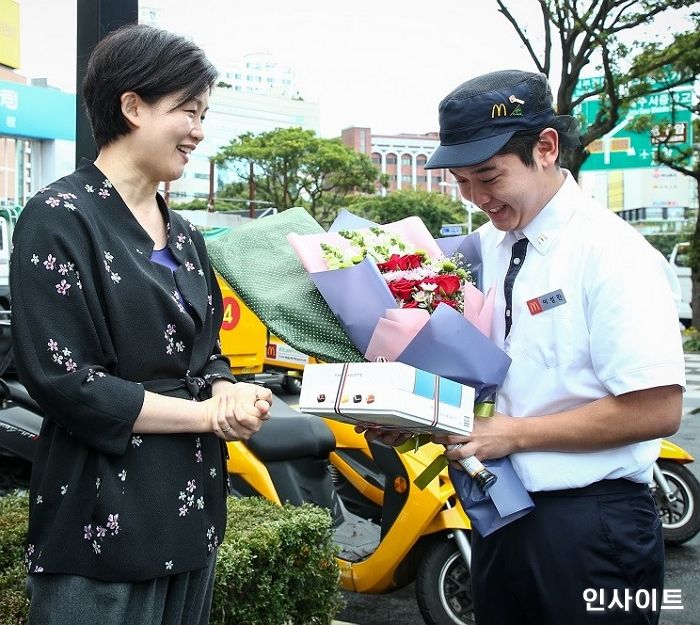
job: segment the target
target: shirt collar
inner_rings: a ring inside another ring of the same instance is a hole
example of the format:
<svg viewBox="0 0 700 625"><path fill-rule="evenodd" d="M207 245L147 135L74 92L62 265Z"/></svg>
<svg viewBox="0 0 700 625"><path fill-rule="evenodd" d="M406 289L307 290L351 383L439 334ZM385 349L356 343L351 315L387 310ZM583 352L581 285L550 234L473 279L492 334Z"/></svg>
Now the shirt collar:
<svg viewBox="0 0 700 625"><path fill-rule="evenodd" d="M540 254L545 255L557 239L564 226L568 223L575 211L576 202L574 196L578 188L576 181L568 170L562 169L565 176L565 181L549 202L545 205L535 217L522 231L512 232L500 232L496 244L499 245L503 243L511 245L518 239L525 235L531 244Z"/></svg>

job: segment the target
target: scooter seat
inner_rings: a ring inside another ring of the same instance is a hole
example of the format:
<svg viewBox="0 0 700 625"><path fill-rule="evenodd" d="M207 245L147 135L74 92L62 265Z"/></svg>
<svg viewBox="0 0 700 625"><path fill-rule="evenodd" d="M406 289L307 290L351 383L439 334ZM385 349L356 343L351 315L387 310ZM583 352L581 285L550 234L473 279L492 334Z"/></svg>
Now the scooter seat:
<svg viewBox="0 0 700 625"><path fill-rule="evenodd" d="M31 398L25 386L18 381L10 378L3 378L3 380L7 386L10 392L10 396L9 398L18 403L22 404L29 409L40 415L44 413L35 400Z"/></svg>
<svg viewBox="0 0 700 625"><path fill-rule="evenodd" d="M248 440L247 445L260 461L272 461L289 460L308 457L319 459L327 458L330 452L335 449L336 441L329 427L318 417L296 413L295 416L272 417L264 423L261 429Z"/></svg>

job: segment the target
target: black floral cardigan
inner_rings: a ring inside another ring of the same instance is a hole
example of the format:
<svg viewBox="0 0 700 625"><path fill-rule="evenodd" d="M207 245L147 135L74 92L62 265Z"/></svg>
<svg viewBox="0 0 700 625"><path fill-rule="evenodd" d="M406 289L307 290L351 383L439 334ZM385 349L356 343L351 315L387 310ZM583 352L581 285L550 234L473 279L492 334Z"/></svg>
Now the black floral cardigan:
<svg viewBox="0 0 700 625"><path fill-rule="evenodd" d="M29 573L68 573L106 581L139 581L201 568L224 536L227 481L223 443L212 434L135 435L131 430L142 406L145 389L190 399L205 399L213 379L232 379L227 360L220 355L218 333L222 318L221 295L207 257L203 238L189 222L167 208L161 196L157 198L168 227L168 246L180 266L175 272L150 260L154 244L104 175L91 163L85 160L76 172L43 189L26 204L16 227L11 265L12 333L15 362L20 378L46 414L37 447L30 489L31 503L25 562ZM189 305L187 311L178 297L178 291Z"/></svg>

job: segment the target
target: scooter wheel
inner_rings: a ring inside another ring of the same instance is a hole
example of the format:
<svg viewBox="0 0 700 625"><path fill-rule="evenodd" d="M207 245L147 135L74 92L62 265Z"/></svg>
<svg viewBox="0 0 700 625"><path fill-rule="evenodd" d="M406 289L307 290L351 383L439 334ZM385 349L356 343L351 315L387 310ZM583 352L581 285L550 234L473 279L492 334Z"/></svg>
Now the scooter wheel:
<svg viewBox="0 0 700 625"><path fill-rule="evenodd" d="M415 587L417 602L423 618L428 625L474 625L474 619L470 572L454 540L445 538L430 545L426 550L417 572Z"/></svg>
<svg viewBox="0 0 700 625"><path fill-rule="evenodd" d="M694 475L683 465L665 460L659 460L657 463L669 484L676 499L672 504L667 501L662 490L654 483L653 488L654 496L662 523L664 542L668 545L677 545L687 542L700 532L700 483Z"/></svg>

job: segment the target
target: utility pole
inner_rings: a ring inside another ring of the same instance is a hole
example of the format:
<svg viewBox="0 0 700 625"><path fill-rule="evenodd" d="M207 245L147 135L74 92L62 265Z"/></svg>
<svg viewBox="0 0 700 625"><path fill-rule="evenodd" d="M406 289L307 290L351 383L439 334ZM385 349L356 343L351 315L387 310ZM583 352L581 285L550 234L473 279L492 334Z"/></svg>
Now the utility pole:
<svg viewBox="0 0 700 625"><path fill-rule="evenodd" d="M77 5L76 100L76 142L75 161L76 169L83 157L93 161L97 155L97 150L92 135L90 124L84 109L82 98L82 83L86 74L88 59L94 48L101 39L110 32L126 24L138 22L138 0L78 0Z"/></svg>
<svg viewBox="0 0 700 625"><path fill-rule="evenodd" d="M254 175L254 167L253 162L249 162L249 181L249 217L254 219L256 215L256 204L255 200L256 196L256 191Z"/></svg>
<svg viewBox="0 0 700 625"><path fill-rule="evenodd" d="M215 203L214 181L215 173L215 164L213 160L210 160L209 167L209 191L207 205L207 211L210 212L214 211Z"/></svg>

